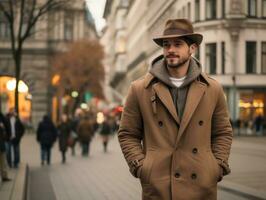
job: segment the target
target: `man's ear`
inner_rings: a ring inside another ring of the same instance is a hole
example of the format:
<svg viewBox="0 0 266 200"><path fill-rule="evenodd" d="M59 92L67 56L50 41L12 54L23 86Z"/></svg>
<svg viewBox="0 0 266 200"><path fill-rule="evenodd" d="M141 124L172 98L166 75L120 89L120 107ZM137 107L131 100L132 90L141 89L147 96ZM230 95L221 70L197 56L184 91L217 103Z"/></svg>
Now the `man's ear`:
<svg viewBox="0 0 266 200"><path fill-rule="evenodd" d="M194 54L196 50L198 47L198 45L194 43L192 44L191 44L189 49L190 53L190 54Z"/></svg>

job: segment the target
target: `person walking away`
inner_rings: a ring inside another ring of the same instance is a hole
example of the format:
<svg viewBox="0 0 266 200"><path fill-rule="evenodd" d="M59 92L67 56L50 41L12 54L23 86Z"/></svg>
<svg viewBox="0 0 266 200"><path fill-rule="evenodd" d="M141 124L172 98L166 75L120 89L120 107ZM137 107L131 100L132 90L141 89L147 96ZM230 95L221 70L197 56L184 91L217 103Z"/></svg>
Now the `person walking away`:
<svg viewBox="0 0 266 200"><path fill-rule="evenodd" d="M261 114L260 114L255 118L254 122L256 134L258 136L262 136L263 134L263 118Z"/></svg>
<svg viewBox="0 0 266 200"><path fill-rule="evenodd" d="M8 178L8 172L6 160L5 148L6 134L6 129L7 127L6 120L1 111L0 114L0 173L2 181L3 182L11 181L12 180Z"/></svg>
<svg viewBox="0 0 266 200"><path fill-rule="evenodd" d="M46 160L46 164L49 165L50 165L51 159L51 151L52 147L56 140L57 136L57 132L56 128L54 124L48 115L45 115L42 120L39 124L37 130L37 140L40 145L41 157L41 165L44 165Z"/></svg>
<svg viewBox="0 0 266 200"><path fill-rule="evenodd" d="M70 137L72 137L73 142L71 146L70 145L71 149L71 153L73 157L75 154L75 147L78 140L77 129L78 126L82 117L82 110L78 109L75 112L74 118L71 121L71 132Z"/></svg>
<svg viewBox="0 0 266 200"><path fill-rule="evenodd" d="M82 150L82 156L87 156L89 155L90 145L91 140L94 134L94 126L92 116L85 114L83 118L79 124L77 130L79 140L81 144Z"/></svg>
<svg viewBox="0 0 266 200"><path fill-rule="evenodd" d="M66 114L63 114L61 119L61 123L58 125L59 141L59 150L61 151L62 159L62 160L63 165L66 161L66 154L68 147L68 143L70 138L71 126L70 122Z"/></svg>
<svg viewBox="0 0 266 200"><path fill-rule="evenodd" d="M14 108L11 108L7 116L7 161L10 168L15 167L13 168L17 168L20 162L20 145L21 139L24 134L25 130L25 128L18 116L17 113Z"/></svg>
<svg viewBox="0 0 266 200"><path fill-rule="evenodd" d="M230 173L228 162L232 140L232 129L229 118L225 97L222 86L215 80L203 72L200 62L192 57L202 40L203 36L193 31L192 23L186 19L169 19L166 23L162 36L152 38L154 42L162 48L164 54L154 59L148 73L143 77L133 82L129 89L119 130L118 137L122 151L130 169L132 175L139 178L142 186L142 200L179 200L213 200L217 199L217 182L221 180L223 176Z"/></svg>
<svg viewBox="0 0 266 200"><path fill-rule="evenodd" d="M100 130L100 132L99 132L102 138L103 149L105 153L107 152L107 148L109 140L109 136L113 133L112 131L111 120L109 116L107 116L101 125Z"/></svg>

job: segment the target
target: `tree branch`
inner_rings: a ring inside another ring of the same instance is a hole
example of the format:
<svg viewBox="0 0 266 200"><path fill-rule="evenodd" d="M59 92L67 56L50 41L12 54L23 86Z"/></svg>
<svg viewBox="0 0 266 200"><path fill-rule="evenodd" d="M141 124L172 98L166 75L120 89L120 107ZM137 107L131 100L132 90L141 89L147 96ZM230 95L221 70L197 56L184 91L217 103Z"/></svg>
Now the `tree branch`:
<svg viewBox="0 0 266 200"><path fill-rule="evenodd" d="M2 11L3 12L5 17L6 17L9 22L11 21L11 16L5 8L5 5L4 7L3 3L4 2L0 3L0 11Z"/></svg>
<svg viewBox="0 0 266 200"><path fill-rule="evenodd" d="M26 30L22 38L22 42L23 41L31 35L30 32L33 26L35 26L35 25L39 19L41 17L50 11L54 10L54 9L58 8L65 3L69 1L70 0L58 0L60 1L53 0L49 0L39 8L37 13L34 17L34 12L36 5L36 0L34 0L35 4L32 8L31 13L31 19L30 17L29 22Z"/></svg>
<svg viewBox="0 0 266 200"><path fill-rule="evenodd" d="M14 13L13 4L12 0L8 0L9 5L10 19L9 23L10 29L11 45L12 50L14 59L15 59L16 55L16 41L15 36L14 21L15 21L14 18Z"/></svg>
<svg viewBox="0 0 266 200"><path fill-rule="evenodd" d="M19 45L18 44L19 48L21 45L20 45L22 37L21 38L22 32L21 34L22 30L22 28L25 18L24 20L24 15L25 9L24 11L25 5L25 0L21 0L20 11L19 27L18 32L17 38Z"/></svg>

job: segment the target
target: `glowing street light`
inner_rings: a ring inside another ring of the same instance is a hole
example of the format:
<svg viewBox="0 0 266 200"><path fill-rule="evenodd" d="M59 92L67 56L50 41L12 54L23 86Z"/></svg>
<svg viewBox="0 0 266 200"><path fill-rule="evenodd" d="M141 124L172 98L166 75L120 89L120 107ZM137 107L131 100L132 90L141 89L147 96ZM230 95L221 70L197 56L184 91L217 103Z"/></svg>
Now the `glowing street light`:
<svg viewBox="0 0 266 200"><path fill-rule="evenodd" d="M18 91L21 93L27 93L28 91L28 87L23 81L19 81L18 87ZM16 80L14 79L9 80L6 84L6 86L9 91L14 91L16 86Z"/></svg>
<svg viewBox="0 0 266 200"><path fill-rule="evenodd" d="M72 90L71 95L73 98L77 98L79 94L77 91L73 91Z"/></svg>
<svg viewBox="0 0 266 200"><path fill-rule="evenodd" d="M97 115L97 119L96 119L98 124L100 124L104 122L104 114L102 112L98 112Z"/></svg>
<svg viewBox="0 0 266 200"><path fill-rule="evenodd" d="M81 108L85 110L88 109L88 105L86 103L82 103L80 106Z"/></svg>

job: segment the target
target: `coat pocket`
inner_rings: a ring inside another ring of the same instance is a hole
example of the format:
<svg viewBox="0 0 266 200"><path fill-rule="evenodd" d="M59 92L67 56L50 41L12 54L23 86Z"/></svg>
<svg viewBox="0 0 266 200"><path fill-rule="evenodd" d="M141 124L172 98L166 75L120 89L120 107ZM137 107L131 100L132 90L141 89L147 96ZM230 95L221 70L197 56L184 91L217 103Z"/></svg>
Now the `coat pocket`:
<svg viewBox="0 0 266 200"><path fill-rule="evenodd" d="M220 176L222 176L221 172L220 167L215 157L211 151L210 150L210 154L213 164L214 172L216 179L217 183L218 182L220 181L222 177Z"/></svg>
<svg viewBox="0 0 266 200"><path fill-rule="evenodd" d="M152 155L155 155L151 152L147 152L146 156L144 160L142 168L141 167L140 178L142 183L149 183L151 172L152 165L154 160L154 156Z"/></svg>

